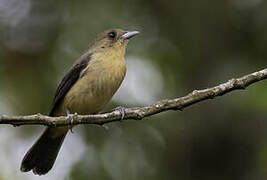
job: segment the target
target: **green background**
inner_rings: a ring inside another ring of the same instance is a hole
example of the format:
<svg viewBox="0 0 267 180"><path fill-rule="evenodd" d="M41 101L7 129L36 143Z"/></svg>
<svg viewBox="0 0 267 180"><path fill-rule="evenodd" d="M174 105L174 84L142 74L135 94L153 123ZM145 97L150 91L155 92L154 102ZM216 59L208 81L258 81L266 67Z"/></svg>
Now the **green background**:
<svg viewBox="0 0 267 180"><path fill-rule="evenodd" d="M162 99L180 97L196 89L211 87L231 79L265 68L267 55L267 2L263 0L145 0L101 0L95 1L75 0L0 0L0 114L25 115L38 113L47 114L50 109L54 93L58 83L73 63L86 49L97 33L112 28L121 28L127 30L137 30L142 32L128 44L126 57L128 72L122 86L106 109L110 109L119 105L129 107L148 105ZM237 91L215 99L193 105L181 112L170 111L147 118L142 121L127 121L109 124L104 127L86 125L74 127L74 134L69 133L54 167L46 176L38 177L28 173L24 174L19 171L20 163L24 154L45 127L37 126L24 126L15 128L8 125L0 125L0 180L15 179L83 180L87 179L108 180L202 180L254 180L267 178L267 83L263 81L250 86L246 91Z"/></svg>

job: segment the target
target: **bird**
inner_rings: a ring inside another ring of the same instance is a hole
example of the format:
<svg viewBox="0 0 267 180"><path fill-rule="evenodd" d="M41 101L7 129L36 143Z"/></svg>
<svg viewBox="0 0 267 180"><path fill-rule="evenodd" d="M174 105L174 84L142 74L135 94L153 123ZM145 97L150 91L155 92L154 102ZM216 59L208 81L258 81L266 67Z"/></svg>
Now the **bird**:
<svg viewBox="0 0 267 180"><path fill-rule="evenodd" d="M126 72L125 52L129 39L140 33L137 31L127 31L120 29L110 29L98 34L94 41L89 46L86 52L78 58L60 82L55 94L49 116L55 117L68 115L67 116L72 120L74 114L84 115L89 114L98 114L110 100L121 84L125 76ZM31 171L36 175L43 175L47 173L52 169L66 135L70 129L70 126L65 126L61 127L47 127L43 133L27 152L24 157L21 164L20 171L25 172Z"/></svg>

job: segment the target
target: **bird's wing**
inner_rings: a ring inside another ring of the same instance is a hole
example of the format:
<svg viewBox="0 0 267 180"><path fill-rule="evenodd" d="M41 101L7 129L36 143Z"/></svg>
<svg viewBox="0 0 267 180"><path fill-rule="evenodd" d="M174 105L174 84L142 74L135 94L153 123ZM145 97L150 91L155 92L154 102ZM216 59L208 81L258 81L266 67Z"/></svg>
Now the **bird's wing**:
<svg viewBox="0 0 267 180"><path fill-rule="evenodd" d="M81 60L72 67L69 71L64 77L60 83L56 91L55 96L53 101L53 105L51 110L49 114L49 116L53 116L55 110L67 93L71 88L83 74L83 70L85 70L91 58L91 54L89 54L81 58Z"/></svg>

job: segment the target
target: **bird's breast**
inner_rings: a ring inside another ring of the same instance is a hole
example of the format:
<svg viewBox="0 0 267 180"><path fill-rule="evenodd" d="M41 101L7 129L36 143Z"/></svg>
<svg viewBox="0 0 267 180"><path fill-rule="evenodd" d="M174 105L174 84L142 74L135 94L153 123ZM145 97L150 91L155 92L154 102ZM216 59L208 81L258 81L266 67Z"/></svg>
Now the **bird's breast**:
<svg viewBox="0 0 267 180"><path fill-rule="evenodd" d="M74 85L67 94L64 99L65 103L63 103L67 109L68 109L73 113L77 112L79 114L92 114L97 113L102 110L105 104L109 101L120 86L124 78L126 71L126 67L125 63L124 59L113 59L112 58L113 62L101 61L94 61L90 62L88 67L83 75Z"/></svg>

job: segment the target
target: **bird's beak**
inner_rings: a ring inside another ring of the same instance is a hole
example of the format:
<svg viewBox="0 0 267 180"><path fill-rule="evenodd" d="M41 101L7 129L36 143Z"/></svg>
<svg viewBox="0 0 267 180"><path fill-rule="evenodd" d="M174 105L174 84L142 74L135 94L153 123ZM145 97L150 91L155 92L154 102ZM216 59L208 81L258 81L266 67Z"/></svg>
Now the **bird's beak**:
<svg viewBox="0 0 267 180"><path fill-rule="evenodd" d="M140 33L137 31L127 31L120 37L123 39L129 39L133 37L138 34Z"/></svg>

